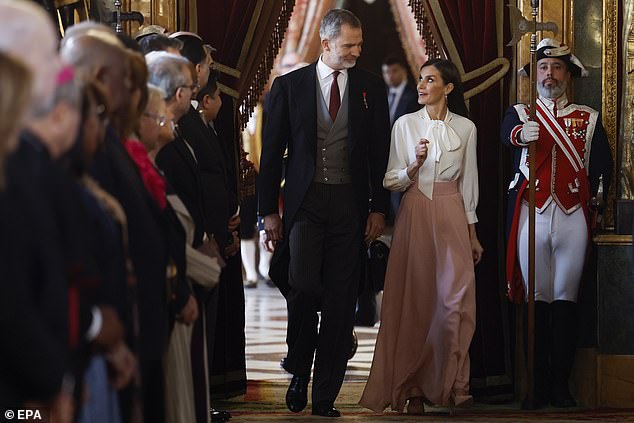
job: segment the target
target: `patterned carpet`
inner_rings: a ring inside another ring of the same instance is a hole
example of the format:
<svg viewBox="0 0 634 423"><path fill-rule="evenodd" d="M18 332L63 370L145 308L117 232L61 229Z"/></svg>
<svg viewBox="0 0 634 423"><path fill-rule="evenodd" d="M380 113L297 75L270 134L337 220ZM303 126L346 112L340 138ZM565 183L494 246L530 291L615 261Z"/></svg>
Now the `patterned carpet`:
<svg viewBox="0 0 634 423"><path fill-rule="evenodd" d="M217 408L230 410L234 416L231 422L322 422L328 419L310 416L310 404L304 412L297 414L290 413L285 406L284 399L290 376L279 367L279 360L285 356L286 303L278 291L260 283L257 288L246 290L247 373L249 381L247 394L242 398L213 403ZM561 411L556 409L546 409L533 412L521 412L517 403L490 405L477 403L469 410L459 410L451 417L447 408L428 408L424 416L408 416L390 412L380 415L360 407L357 403L360 397L370 368L377 329L357 327L360 348L349 364L344 385L335 405L344 416L336 421L379 422L495 422L634 422L634 409L584 410Z"/></svg>

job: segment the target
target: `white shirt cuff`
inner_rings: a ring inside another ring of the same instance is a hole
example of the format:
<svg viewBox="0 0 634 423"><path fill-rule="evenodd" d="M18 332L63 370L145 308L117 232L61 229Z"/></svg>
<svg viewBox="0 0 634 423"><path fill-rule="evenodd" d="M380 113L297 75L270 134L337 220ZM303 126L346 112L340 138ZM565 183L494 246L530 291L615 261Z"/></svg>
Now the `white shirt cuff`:
<svg viewBox="0 0 634 423"><path fill-rule="evenodd" d="M414 182L410 178L407 172L407 168L406 168L404 169L403 169L398 172L398 176L399 184L404 187L406 188Z"/></svg>
<svg viewBox="0 0 634 423"><path fill-rule="evenodd" d="M466 211L466 215L468 224L474 224L478 222L478 219L475 211Z"/></svg>
<svg viewBox="0 0 634 423"><path fill-rule="evenodd" d="M92 307L92 321L90 326L85 336L88 342L93 341L97 337L101 330L103 322L102 314L98 307Z"/></svg>

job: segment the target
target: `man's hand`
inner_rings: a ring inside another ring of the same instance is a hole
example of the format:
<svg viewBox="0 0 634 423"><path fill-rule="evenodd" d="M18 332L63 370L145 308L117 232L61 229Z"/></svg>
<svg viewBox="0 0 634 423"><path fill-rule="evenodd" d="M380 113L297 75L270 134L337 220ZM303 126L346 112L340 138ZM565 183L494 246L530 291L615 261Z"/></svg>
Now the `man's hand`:
<svg viewBox="0 0 634 423"><path fill-rule="evenodd" d="M124 333L124 328L119 318L117 311L112 306L101 305L99 308L102 318L102 325L100 331L93 341L94 344L104 349L108 349L123 339Z"/></svg>
<svg viewBox="0 0 634 423"><path fill-rule="evenodd" d="M190 295L187 302L178 315L177 320L187 325L191 324L197 320L198 314L198 306L196 301L192 294Z"/></svg>
<svg viewBox="0 0 634 423"><path fill-rule="evenodd" d="M366 242L370 242L382 235L385 228L385 216L381 213L373 212L369 214L364 235Z"/></svg>
<svg viewBox="0 0 634 423"><path fill-rule="evenodd" d="M528 121L522 125L522 129L520 133L520 139L524 144L528 144L532 142L537 141L539 137L539 129L540 127L538 122L532 121Z"/></svg>
<svg viewBox="0 0 634 423"><path fill-rule="evenodd" d="M225 257L231 257L237 254L240 250L240 240L236 231L235 231L231 233L232 237L232 240L230 244L228 244L224 251L225 253Z"/></svg>
<svg viewBox="0 0 634 423"><path fill-rule="evenodd" d="M239 226L240 222L240 217L239 215L235 215L231 217L228 222L228 232L233 232Z"/></svg>
<svg viewBox="0 0 634 423"><path fill-rule="evenodd" d="M110 350L106 355L106 360L109 366L110 372L110 380L112 385L115 389L119 390L127 386L131 381L135 373L137 365L136 359L123 341L121 341Z"/></svg>
<svg viewBox="0 0 634 423"><path fill-rule="evenodd" d="M264 241L265 249L269 252L273 252L275 248L276 243L280 242L283 238L283 230L282 221L280 215L276 213L270 214L264 217L264 230L266 237Z"/></svg>

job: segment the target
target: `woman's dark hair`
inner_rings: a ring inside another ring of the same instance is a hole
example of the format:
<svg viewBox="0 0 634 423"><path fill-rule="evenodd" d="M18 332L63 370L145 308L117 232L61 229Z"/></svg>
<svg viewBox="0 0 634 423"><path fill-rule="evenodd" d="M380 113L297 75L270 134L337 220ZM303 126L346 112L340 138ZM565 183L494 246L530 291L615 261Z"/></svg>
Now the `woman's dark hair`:
<svg viewBox="0 0 634 423"><path fill-rule="evenodd" d="M144 53L141 48L138 42L134 39L124 33L117 33L116 35L117 37L123 44L126 48L143 55Z"/></svg>
<svg viewBox="0 0 634 423"><path fill-rule="evenodd" d="M200 64L205 60L207 54L204 48L204 44L201 39L191 35L180 35L175 38L181 41L184 44L180 50L181 55L186 58L195 65Z"/></svg>
<svg viewBox="0 0 634 423"><path fill-rule="evenodd" d="M208 95L212 97L214 96L218 88L217 81L214 76L210 75L209 79L207 84L198 91L196 97L197 101L202 102L205 96Z"/></svg>
<svg viewBox="0 0 634 423"><path fill-rule="evenodd" d="M183 42L176 38L170 38L164 35L160 34L152 34L142 37L138 42L144 54L154 51L165 51L169 48L173 48L180 51L183 47Z"/></svg>
<svg viewBox="0 0 634 423"><path fill-rule="evenodd" d="M430 59L421 66L420 70L429 66L433 66L438 70L445 85L452 83L455 87L447 97L448 103L448 109L452 112L467 118L469 118L469 113L464 100L464 91L459 71L451 61L443 59Z"/></svg>

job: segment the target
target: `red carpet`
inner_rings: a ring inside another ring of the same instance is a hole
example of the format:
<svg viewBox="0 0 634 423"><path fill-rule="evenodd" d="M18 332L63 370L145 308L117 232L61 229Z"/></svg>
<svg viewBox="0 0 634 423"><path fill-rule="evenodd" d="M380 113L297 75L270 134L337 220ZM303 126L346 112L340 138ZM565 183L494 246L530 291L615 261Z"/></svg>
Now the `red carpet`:
<svg viewBox="0 0 634 423"><path fill-rule="evenodd" d="M416 421L431 422L579 422L634 422L634 409L600 409L596 410L576 409L565 411L551 408L532 412L518 411L518 404L489 405L476 403L472 408L457 410L454 416L450 416L446 408L433 408L423 416L400 415L390 412L381 415L359 407L357 403L365 384L357 382L346 382L335 405L343 413L343 418L335 421L384 422L412 422ZM231 411L234 417L231 422L309 422L328 421L324 418L310 416L310 404L304 412L297 414L287 411L284 401L287 383L277 382L250 381L246 395L242 398L214 403L214 407Z"/></svg>

